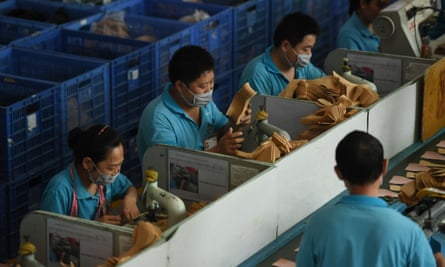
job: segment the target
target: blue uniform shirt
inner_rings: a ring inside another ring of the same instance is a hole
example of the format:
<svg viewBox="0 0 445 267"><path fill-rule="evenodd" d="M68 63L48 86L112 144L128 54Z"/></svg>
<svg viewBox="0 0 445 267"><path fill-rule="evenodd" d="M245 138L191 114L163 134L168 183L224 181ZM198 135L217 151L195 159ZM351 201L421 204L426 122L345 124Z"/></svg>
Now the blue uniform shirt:
<svg viewBox="0 0 445 267"><path fill-rule="evenodd" d="M246 66L242 73L239 84L239 89L247 82L249 82L250 86L260 94L277 96L288 85L289 81L280 71L273 61L270 53L273 47L269 47L264 53L251 60ZM325 76L325 73L310 62L305 68L296 68L295 75L296 79L316 79Z"/></svg>
<svg viewBox="0 0 445 267"><path fill-rule="evenodd" d="M337 39L337 48L344 48L354 50L366 51L373 52L379 52L380 41L379 37L368 30L368 29L354 12L341 28L338 34Z"/></svg>
<svg viewBox="0 0 445 267"><path fill-rule="evenodd" d="M192 149L200 150L204 150L204 141L214 135L216 130L221 129L224 125L228 123L228 118L221 112L213 101L205 106L201 107L201 125L199 125L187 114L178 105L169 93L172 84L168 83L165 88L163 94L151 101L145 108L140 118L137 136L137 146L139 157L142 161L146 149L156 144L164 144Z"/></svg>
<svg viewBox="0 0 445 267"><path fill-rule="evenodd" d="M400 267L428 267L435 266L435 261L432 250L424 233L418 225L400 213L388 207L385 201L378 198L361 195L350 195L344 197L334 205L321 209L313 215L305 229L296 259L297 266L314 267L332 266L353 267Z"/></svg>
<svg viewBox="0 0 445 267"><path fill-rule="evenodd" d="M70 213L73 201L73 186L70 169L73 168L75 186L78 202L78 217L86 219L95 220L98 206L99 204L99 192L94 195L90 194L87 189L83 184L75 168L71 164L55 175L48 184L41 198L40 209L47 211L65 215L70 215ZM123 174L119 174L114 183L105 186L105 198L107 202L118 199L123 198L128 190L132 185L131 181Z"/></svg>

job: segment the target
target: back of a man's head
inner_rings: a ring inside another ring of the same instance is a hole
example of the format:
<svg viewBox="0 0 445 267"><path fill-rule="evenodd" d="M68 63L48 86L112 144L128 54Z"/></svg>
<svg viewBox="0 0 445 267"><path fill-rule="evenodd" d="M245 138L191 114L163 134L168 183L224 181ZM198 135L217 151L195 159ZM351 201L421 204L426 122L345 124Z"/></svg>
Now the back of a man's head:
<svg viewBox="0 0 445 267"><path fill-rule="evenodd" d="M354 185L364 185L369 184L377 180L382 173L383 168L384 154L382 145L378 139L368 133L360 131L353 131L344 137L337 146L336 151L336 161L338 170L341 172L343 179Z"/></svg>

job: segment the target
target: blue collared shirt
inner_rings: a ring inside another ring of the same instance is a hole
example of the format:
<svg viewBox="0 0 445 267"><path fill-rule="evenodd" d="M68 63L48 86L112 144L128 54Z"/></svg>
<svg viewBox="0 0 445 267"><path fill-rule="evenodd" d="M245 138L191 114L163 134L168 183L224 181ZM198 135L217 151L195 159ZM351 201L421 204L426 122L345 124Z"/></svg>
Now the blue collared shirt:
<svg viewBox="0 0 445 267"><path fill-rule="evenodd" d="M73 203L73 195L74 189L71 176L71 168L73 169L75 188L78 201L78 217L86 219L95 220L99 203L99 192L92 196L82 182L75 168L73 168L73 164L69 164L66 168L55 175L50 181L46 187L41 199L40 205L40 209L47 211L65 215L70 215L71 208ZM105 186L105 198L108 203L114 200L123 198L130 187L133 186L130 180L124 174L119 174L114 182Z"/></svg>
<svg viewBox="0 0 445 267"><path fill-rule="evenodd" d="M382 199L363 195L347 195L334 205L320 209L311 218L305 229L296 259L297 266L314 267L334 266L351 267L359 266L364 267L403 267L428 267L435 266L435 261L432 250L424 233L418 225L400 213L388 207Z"/></svg>
<svg viewBox="0 0 445 267"><path fill-rule="evenodd" d="M206 105L200 108L201 124L199 125L181 108L178 105L169 93L172 84L168 83L165 88L163 94L151 101L145 108L140 118L137 136L137 145L139 157L142 161L146 149L156 144L164 144L192 149L200 150L204 150L204 141L214 135L216 131L225 126L228 122L228 118L221 112L213 101Z"/></svg>
<svg viewBox="0 0 445 267"><path fill-rule="evenodd" d="M338 34L337 39L337 48L345 48L353 50L367 51L372 52L379 52L380 41L379 37L371 32L368 29L354 12L341 28Z"/></svg>
<svg viewBox="0 0 445 267"><path fill-rule="evenodd" d="M277 96L281 91L285 89L289 82L287 78L278 68L273 61L270 53L273 47L269 47L264 53L251 60L246 66L242 73L239 83L239 89L247 82L249 82L250 86L260 94ZM325 76L325 73L310 62L305 68L296 68L295 75L296 79L316 79Z"/></svg>

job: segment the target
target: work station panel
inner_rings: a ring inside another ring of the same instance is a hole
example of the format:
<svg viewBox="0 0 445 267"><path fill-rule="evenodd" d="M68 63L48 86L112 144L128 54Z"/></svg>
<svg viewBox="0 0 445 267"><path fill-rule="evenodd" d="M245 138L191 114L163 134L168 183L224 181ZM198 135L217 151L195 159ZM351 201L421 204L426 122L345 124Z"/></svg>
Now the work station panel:
<svg viewBox="0 0 445 267"><path fill-rule="evenodd" d="M422 99L422 77L417 80L404 85L380 100L368 109L369 118L368 131L379 139L385 149L385 157L390 158L394 156L415 142L420 138L420 119Z"/></svg>
<svg viewBox="0 0 445 267"><path fill-rule="evenodd" d="M27 240L36 246L35 258L45 266L52 267L60 266L60 261L68 265L70 260L77 266L96 266L100 264L104 264L109 257L117 256L128 250L132 244L132 228L115 226L94 221L42 211L33 211L24 217L20 226L20 235L23 242Z"/></svg>
<svg viewBox="0 0 445 267"><path fill-rule="evenodd" d="M180 225L175 233L169 241L169 259L170 266L235 266L276 237L276 227L278 220L276 213L277 197L276 181L277 179L275 167L263 172L257 177L246 182L228 194L226 194L216 201L207 206L201 211L193 216L188 218Z"/></svg>
<svg viewBox="0 0 445 267"><path fill-rule="evenodd" d="M158 186L163 189L173 193L179 197L187 201L213 201L235 188L246 181L258 175L263 171L273 166L272 164L259 161L250 160L221 154L195 150L159 144L151 147L145 152L142 164L142 174L149 168L158 172Z"/></svg>
<svg viewBox="0 0 445 267"><path fill-rule="evenodd" d="M325 73L330 74L334 71L341 75L343 72L342 68L344 64L344 59L347 58L353 74L375 83L379 97L384 97L393 91L407 83L417 79L424 74L425 70L435 62L435 59L428 59L416 57L363 51L344 49L335 49L328 54L324 64L324 69Z"/></svg>
<svg viewBox="0 0 445 267"><path fill-rule="evenodd" d="M313 139L307 144L289 154L276 163L278 197L277 202L277 213L279 220L277 234L280 235L298 222L302 220L341 192L345 189L344 184L337 178L334 171L335 161L335 149L339 141L348 133L355 130L367 131L367 113L363 111L342 122Z"/></svg>

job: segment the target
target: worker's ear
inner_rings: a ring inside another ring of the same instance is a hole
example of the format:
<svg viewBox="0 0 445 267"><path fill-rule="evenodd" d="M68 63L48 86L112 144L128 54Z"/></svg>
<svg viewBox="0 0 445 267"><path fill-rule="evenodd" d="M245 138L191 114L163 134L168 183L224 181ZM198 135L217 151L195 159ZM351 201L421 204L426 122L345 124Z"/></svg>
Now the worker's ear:
<svg viewBox="0 0 445 267"><path fill-rule="evenodd" d="M89 172L93 169L94 169L94 167L92 163L93 162L91 158L89 157L84 157L82 160L82 167Z"/></svg>
<svg viewBox="0 0 445 267"><path fill-rule="evenodd" d="M387 172L388 168L389 161L387 160L389 159L384 159L382 163L383 164L382 169L382 176L385 176Z"/></svg>
<svg viewBox="0 0 445 267"><path fill-rule="evenodd" d="M281 43L281 49L284 51L289 48L287 47L292 45L291 44L288 40L283 40Z"/></svg>
<svg viewBox="0 0 445 267"><path fill-rule="evenodd" d="M175 87L178 88L182 88L183 86L183 82L181 80L177 80L174 84Z"/></svg>
<svg viewBox="0 0 445 267"><path fill-rule="evenodd" d="M339 169L337 165L334 167L334 169L339 179L343 181L344 180L342 174Z"/></svg>

